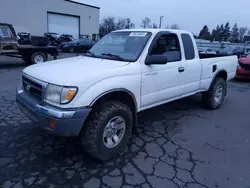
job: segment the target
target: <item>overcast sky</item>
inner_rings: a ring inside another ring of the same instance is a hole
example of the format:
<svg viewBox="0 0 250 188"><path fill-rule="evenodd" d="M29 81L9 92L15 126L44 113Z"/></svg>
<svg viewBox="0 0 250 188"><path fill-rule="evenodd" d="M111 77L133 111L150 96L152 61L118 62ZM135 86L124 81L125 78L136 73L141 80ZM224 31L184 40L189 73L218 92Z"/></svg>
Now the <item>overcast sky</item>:
<svg viewBox="0 0 250 188"><path fill-rule="evenodd" d="M83 2L101 7L100 13L102 18L108 16L126 17L130 17L138 28L142 19L147 16L155 23L159 24L159 18L161 15L164 16L163 21L163 26L176 23L183 29L188 30L196 34L198 33L204 24L208 25L210 30L218 24L225 23L226 21L230 21L231 25L236 22L240 26L245 26L250 27L250 0L205 0L207 1L199 0L77 0Z"/></svg>

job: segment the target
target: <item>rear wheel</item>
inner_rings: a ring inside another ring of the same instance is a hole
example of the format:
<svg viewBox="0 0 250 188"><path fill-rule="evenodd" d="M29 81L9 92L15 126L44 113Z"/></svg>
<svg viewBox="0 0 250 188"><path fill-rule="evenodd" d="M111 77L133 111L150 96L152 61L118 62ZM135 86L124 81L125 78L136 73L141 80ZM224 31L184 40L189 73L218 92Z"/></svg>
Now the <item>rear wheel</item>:
<svg viewBox="0 0 250 188"><path fill-rule="evenodd" d="M71 53L75 52L75 49L72 47L70 47L69 50Z"/></svg>
<svg viewBox="0 0 250 188"><path fill-rule="evenodd" d="M45 54L41 52L35 52L31 57L31 61L33 64L37 64L45 62L47 59L47 58L46 54Z"/></svg>
<svg viewBox="0 0 250 188"><path fill-rule="evenodd" d="M87 129L83 130L81 136L82 144L87 152L91 154L94 157L100 160L106 160L110 159L120 153L128 142L131 136L132 132L133 120L133 116L131 110L124 104L120 102L116 101L109 101L96 108L95 108L85 126Z"/></svg>
<svg viewBox="0 0 250 188"><path fill-rule="evenodd" d="M226 81L224 79L220 78L216 78L216 79L213 83L211 87L207 92L203 93L203 102L206 107L210 109L218 109L223 104L226 93L226 87L227 89Z"/></svg>

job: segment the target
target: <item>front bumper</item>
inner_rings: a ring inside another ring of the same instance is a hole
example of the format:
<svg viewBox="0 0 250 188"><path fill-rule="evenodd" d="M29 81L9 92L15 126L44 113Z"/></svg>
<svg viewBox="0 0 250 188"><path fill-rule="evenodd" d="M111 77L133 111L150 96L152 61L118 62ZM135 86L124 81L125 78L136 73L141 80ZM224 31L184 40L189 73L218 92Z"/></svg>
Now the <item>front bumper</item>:
<svg viewBox="0 0 250 188"><path fill-rule="evenodd" d="M244 69L239 67L240 68L237 68L236 74L236 78L250 78L250 71L248 71Z"/></svg>
<svg viewBox="0 0 250 188"><path fill-rule="evenodd" d="M85 108L67 109L57 108L45 103L38 99L28 92L25 91L21 88L17 88L16 96L16 100L19 107L24 114L39 127L48 131L51 133L56 135L69 137L74 136L78 136L88 116L91 111L91 108Z"/></svg>

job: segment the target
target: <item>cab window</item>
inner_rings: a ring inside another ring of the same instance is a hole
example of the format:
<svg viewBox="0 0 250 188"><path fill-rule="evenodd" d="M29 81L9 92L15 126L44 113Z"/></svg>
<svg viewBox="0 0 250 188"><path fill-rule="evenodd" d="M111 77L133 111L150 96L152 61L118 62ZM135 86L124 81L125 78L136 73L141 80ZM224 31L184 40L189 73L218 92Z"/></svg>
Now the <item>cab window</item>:
<svg viewBox="0 0 250 188"><path fill-rule="evenodd" d="M195 52L193 42L189 34L182 34L181 36L183 43L185 54L186 61L187 60L191 60L195 58Z"/></svg>
<svg viewBox="0 0 250 188"><path fill-rule="evenodd" d="M163 55L167 57L169 63L170 62L181 61L181 52L179 40L176 34L166 34L168 35L163 35L159 37L159 38L156 42L156 43L151 52L150 55Z"/></svg>

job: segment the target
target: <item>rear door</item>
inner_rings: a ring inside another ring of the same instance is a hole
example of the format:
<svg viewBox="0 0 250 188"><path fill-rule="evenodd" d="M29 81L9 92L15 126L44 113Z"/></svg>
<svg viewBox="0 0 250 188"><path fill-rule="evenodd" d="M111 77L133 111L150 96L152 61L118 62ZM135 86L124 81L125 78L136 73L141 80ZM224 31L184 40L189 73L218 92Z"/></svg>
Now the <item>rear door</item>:
<svg viewBox="0 0 250 188"><path fill-rule="evenodd" d="M194 49L197 48L193 37L186 33L182 33L181 36L184 52L184 56L183 58L184 60L183 64L185 71L183 72L184 82L184 86L183 91L185 91L184 95L188 95L193 93L197 91L198 90L200 86L201 74L201 62L198 53L198 51Z"/></svg>

